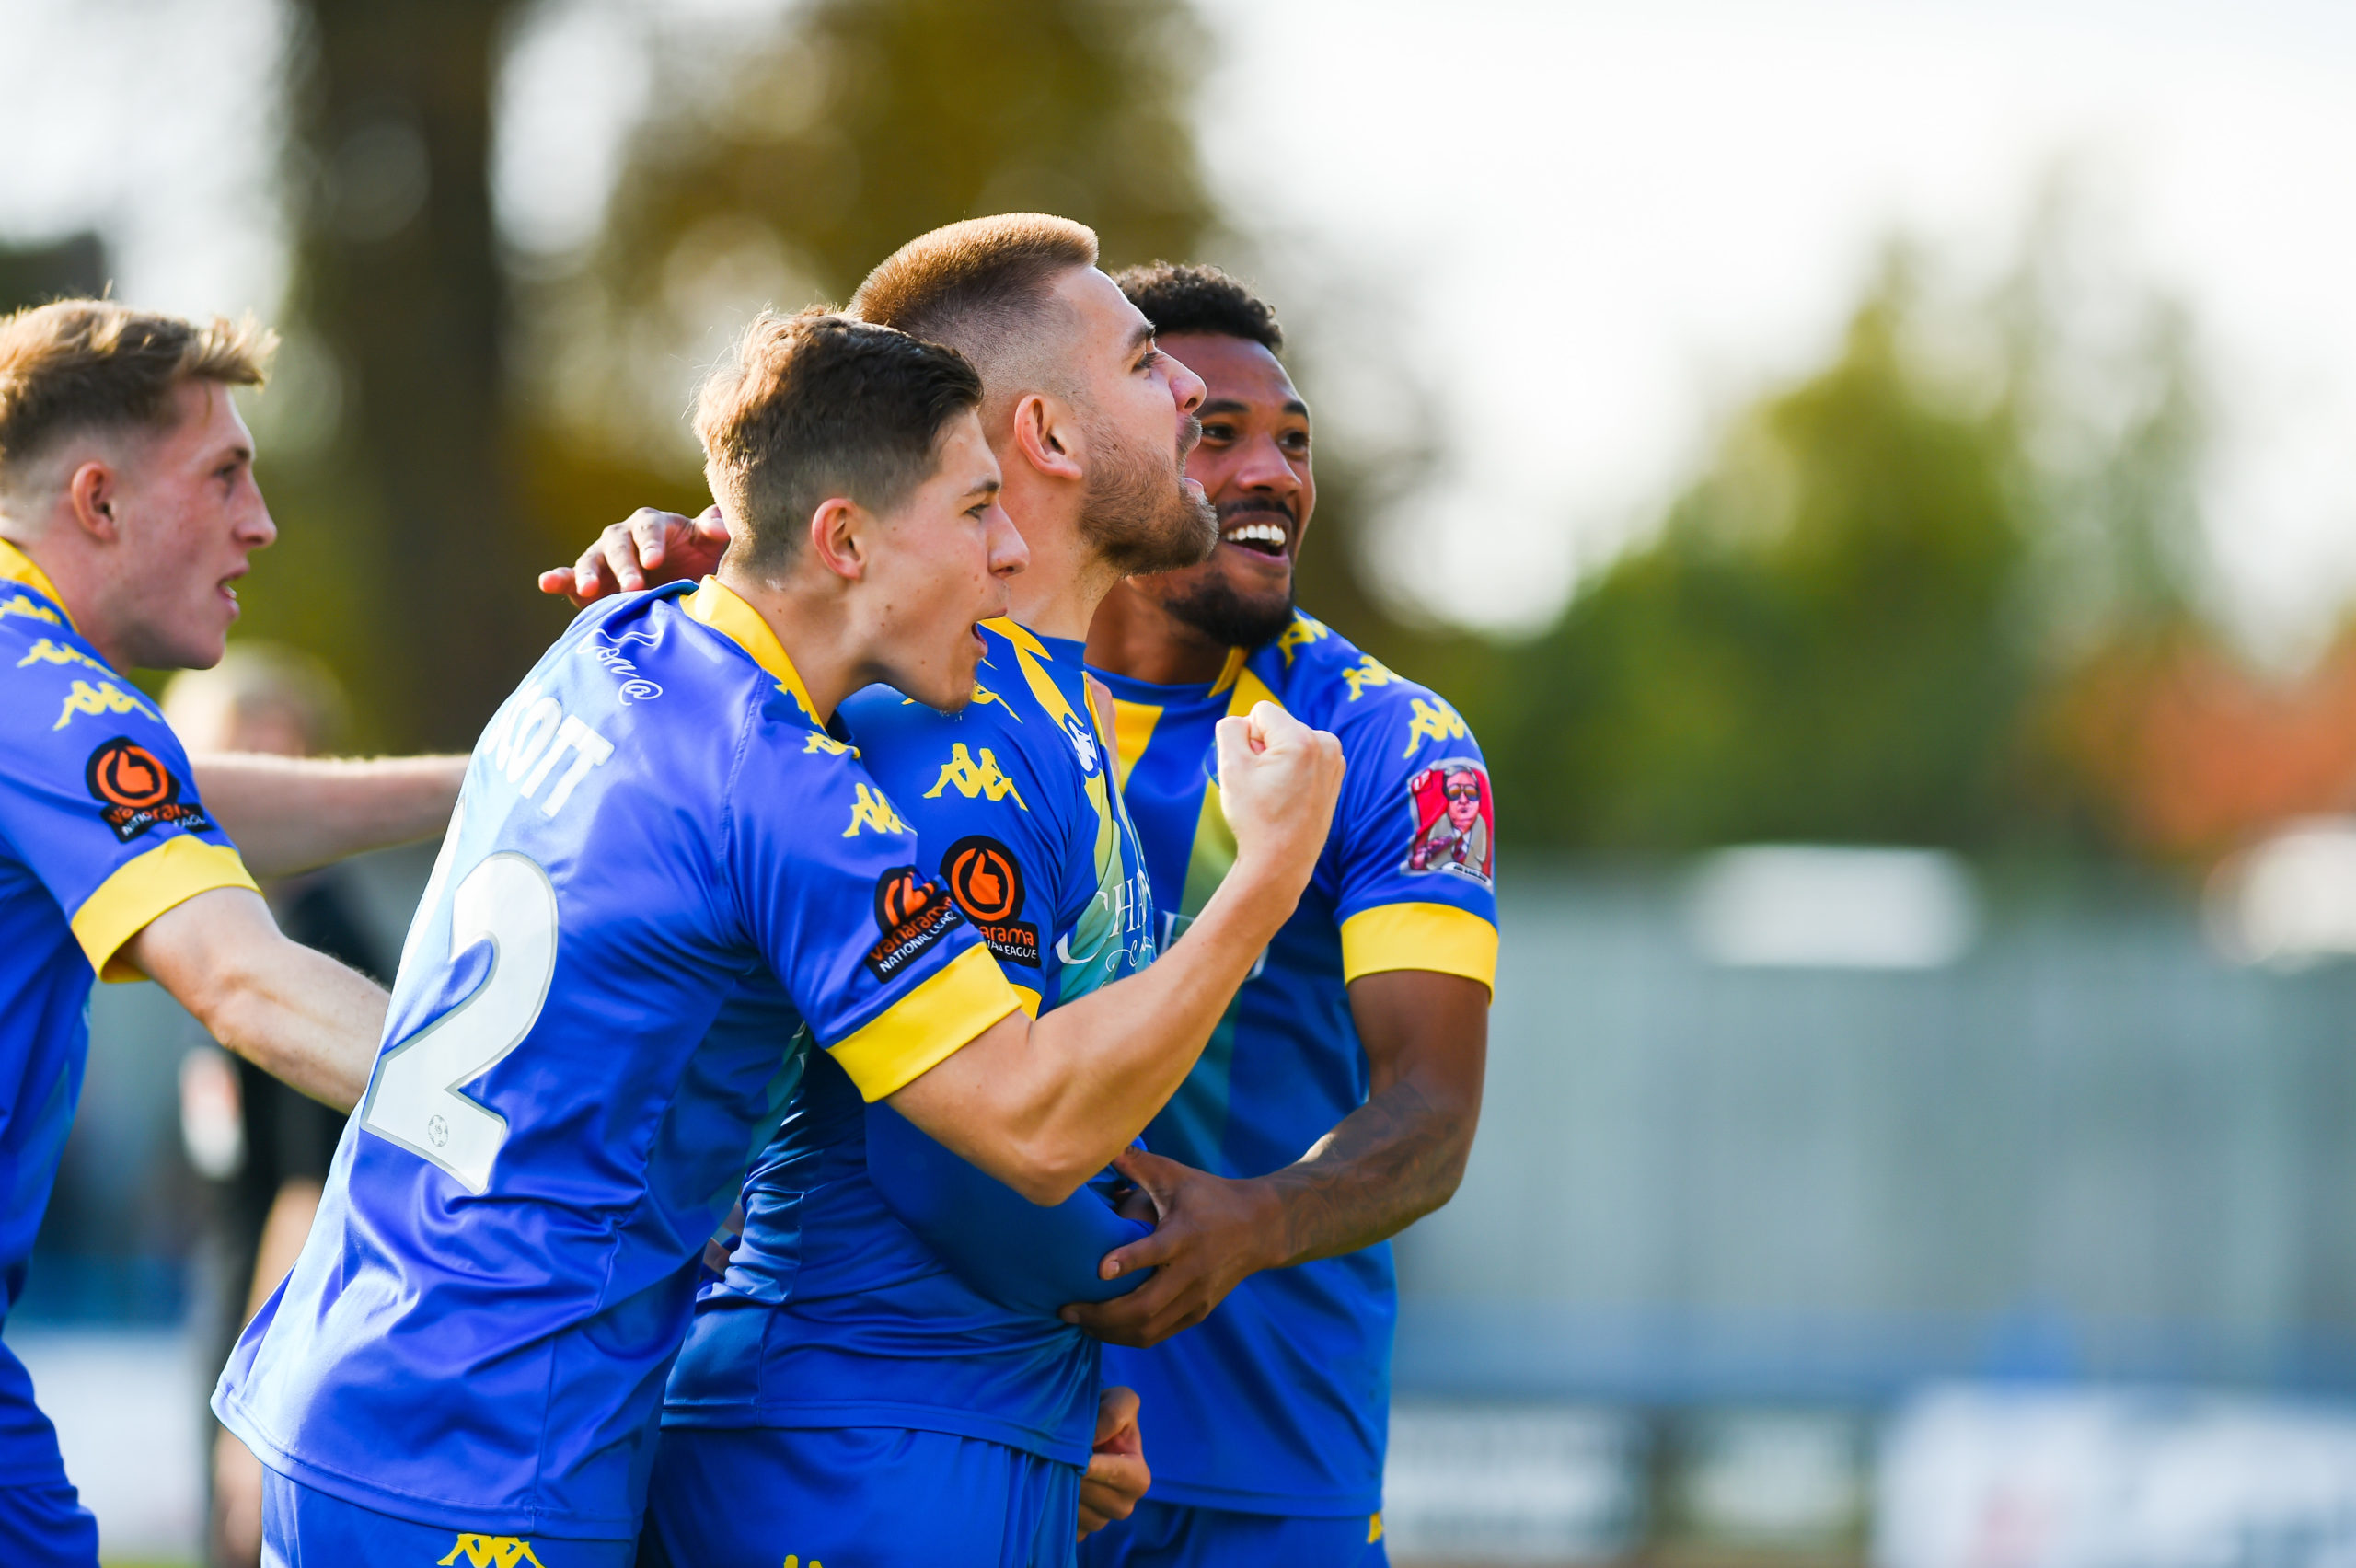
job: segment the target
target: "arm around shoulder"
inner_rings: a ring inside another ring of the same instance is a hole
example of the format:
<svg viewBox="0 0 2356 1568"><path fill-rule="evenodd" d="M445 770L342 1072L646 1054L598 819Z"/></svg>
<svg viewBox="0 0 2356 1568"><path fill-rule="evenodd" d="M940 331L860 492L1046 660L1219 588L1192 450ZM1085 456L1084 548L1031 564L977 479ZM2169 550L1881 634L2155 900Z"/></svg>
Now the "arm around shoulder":
<svg viewBox="0 0 2356 1568"><path fill-rule="evenodd" d="M364 852L430 837L445 830L470 759L457 755L371 759L294 758L256 754L218 753L189 759L204 804L258 876L285 876Z"/></svg>

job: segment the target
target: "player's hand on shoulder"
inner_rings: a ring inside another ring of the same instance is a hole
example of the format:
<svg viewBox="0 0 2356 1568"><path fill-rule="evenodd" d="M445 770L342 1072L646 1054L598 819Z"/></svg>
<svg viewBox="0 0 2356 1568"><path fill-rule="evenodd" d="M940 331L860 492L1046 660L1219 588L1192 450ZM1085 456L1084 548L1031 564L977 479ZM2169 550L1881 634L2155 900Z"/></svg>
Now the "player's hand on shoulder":
<svg viewBox="0 0 2356 1568"><path fill-rule="evenodd" d="M726 527L716 505L696 519L651 508L641 508L625 521L609 525L571 568L554 568L540 574L539 586L543 593L567 597L577 608L617 592L634 592L684 580L697 580L716 571L729 541Z"/></svg>
<svg viewBox="0 0 2356 1568"><path fill-rule="evenodd" d="M1115 1168L1150 1198L1158 1227L1153 1233L1105 1255L1099 1274L1107 1280L1139 1268L1154 1268L1155 1275L1135 1290L1104 1303L1076 1303L1061 1309L1061 1319L1104 1341L1144 1349L1203 1320L1242 1279L1282 1260L1281 1211L1272 1195L1253 1182L1229 1180L1133 1147L1116 1157Z"/></svg>
<svg viewBox="0 0 2356 1568"><path fill-rule="evenodd" d="M1222 718L1216 730L1221 806L1237 842L1239 866L1249 860L1268 873L1304 884L1324 846L1345 767L1340 744L1333 733L1311 728L1273 703L1262 701L1247 716Z"/></svg>

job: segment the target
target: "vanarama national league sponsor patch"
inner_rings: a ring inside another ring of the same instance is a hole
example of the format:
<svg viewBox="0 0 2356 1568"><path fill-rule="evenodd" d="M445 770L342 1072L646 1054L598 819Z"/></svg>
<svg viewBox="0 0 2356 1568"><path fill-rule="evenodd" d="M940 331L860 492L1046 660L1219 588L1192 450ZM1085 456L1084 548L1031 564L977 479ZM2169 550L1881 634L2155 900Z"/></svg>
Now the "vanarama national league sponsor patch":
<svg viewBox="0 0 2356 1568"><path fill-rule="evenodd" d="M945 936L963 917L937 882L920 880L914 866L902 866L888 870L876 881L873 913L882 936L864 956L867 967L880 980L887 981Z"/></svg>
<svg viewBox="0 0 2356 1568"><path fill-rule="evenodd" d="M976 835L956 840L942 858L941 871L953 902L998 959L1036 969L1041 966L1038 932L1035 923L1018 920L1025 901L1024 881L1018 862L1004 844L990 836Z"/></svg>

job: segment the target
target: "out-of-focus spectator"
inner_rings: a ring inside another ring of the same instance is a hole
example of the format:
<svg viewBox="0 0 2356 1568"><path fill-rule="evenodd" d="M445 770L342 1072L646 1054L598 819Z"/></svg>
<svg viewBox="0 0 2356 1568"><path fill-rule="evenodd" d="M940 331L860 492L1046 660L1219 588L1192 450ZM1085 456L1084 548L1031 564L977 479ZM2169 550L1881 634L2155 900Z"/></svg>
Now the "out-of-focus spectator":
<svg viewBox="0 0 2356 1568"><path fill-rule="evenodd" d="M239 1332L290 1269L306 1240L344 1118L206 1040L188 1052L179 1069L182 1129L190 1162L212 1185L210 1251L219 1274L215 1298L202 1305L212 1367L224 1365ZM301 756L331 752L345 721L345 697L320 662L292 650L258 642L233 645L218 666L176 674L160 699L166 718L193 754L229 751ZM280 925L290 937L375 977L388 977L391 966L366 928L346 872L331 868L264 885ZM242 1443L211 1420L213 1435L208 1552L214 1568L254 1568L260 1558L262 1468Z"/></svg>

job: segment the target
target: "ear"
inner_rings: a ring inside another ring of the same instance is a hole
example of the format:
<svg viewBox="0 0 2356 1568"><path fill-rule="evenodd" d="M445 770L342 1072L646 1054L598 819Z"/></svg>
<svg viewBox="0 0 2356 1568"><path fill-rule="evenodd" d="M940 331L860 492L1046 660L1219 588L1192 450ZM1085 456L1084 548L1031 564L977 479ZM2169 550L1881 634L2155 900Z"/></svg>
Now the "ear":
<svg viewBox="0 0 2356 1568"><path fill-rule="evenodd" d="M68 503L77 525L99 542L112 544L121 538L121 528L115 514L120 488L118 477L110 465L95 457L79 464L68 478Z"/></svg>
<svg viewBox="0 0 2356 1568"><path fill-rule="evenodd" d="M1030 466L1046 477L1076 482L1085 478L1081 439L1074 412L1064 401L1034 392L1020 399L1012 411L1012 433L1017 449Z"/></svg>
<svg viewBox="0 0 2356 1568"><path fill-rule="evenodd" d="M808 542L811 558L828 572L849 582L862 580L872 559L873 515L845 497L833 497L821 503L811 517Z"/></svg>

